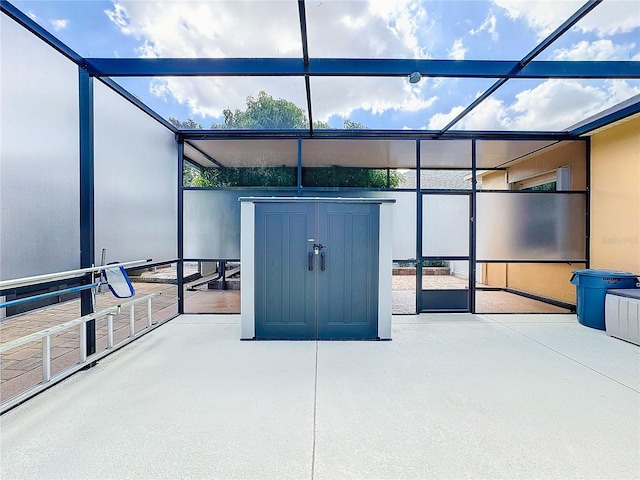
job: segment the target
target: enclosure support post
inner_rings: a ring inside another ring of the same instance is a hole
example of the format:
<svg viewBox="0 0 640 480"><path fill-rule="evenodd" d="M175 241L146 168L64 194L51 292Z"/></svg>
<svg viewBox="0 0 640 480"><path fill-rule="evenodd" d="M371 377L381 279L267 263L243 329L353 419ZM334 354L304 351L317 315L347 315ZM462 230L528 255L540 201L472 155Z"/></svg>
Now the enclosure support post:
<svg viewBox="0 0 640 480"><path fill-rule="evenodd" d="M297 143L297 156L298 154L297 163L297 195L300 196L302 189L302 138L298 136Z"/></svg>
<svg viewBox="0 0 640 480"><path fill-rule="evenodd" d="M476 313L476 222L476 205L477 183L476 185L477 176L476 139L472 139L472 156L471 160L472 166L472 188L470 200L469 251L469 309L471 313Z"/></svg>
<svg viewBox="0 0 640 480"><path fill-rule="evenodd" d="M422 310L422 230L422 204L421 181L421 149L420 140L416 138L416 199L417 203L416 208L416 220L417 224L416 233L416 313L420 313Z"/></svg>
<svg viewBox="0 0 640 480"><path fill-rule="evenodd" d="M184 139L178 139L178 183L177 210L178 214L177 237L177 254L178 258L176 268L177 274L176 282L177 284L178 314L184 314L184 265L183 258L184 254L183 241L183 179L184 157Z"/></svg>
<svg viewBox="0 0 640 480"><path fill-rule="evenodd" d="M80 268L92 267L95 263L94 240L95 223L94 200L94 122L93 79L86 70L79 68L79 135L80 159ZM95 354L95 320L91 320L86 323L86 355ZM94 312L93 298L91 289L81 291L81 315L85 316ZM83 280L83 284L93 283L91 274L86 274Z"/></svg>
<svg viewBox="0 0 640 480"><path fill-rule="evenodd" d="M591 202L590 198L591 184L591 137L585 138L585 149L586 191L586 200L585 204L586 208L585 231L585 253L586 261L585 268L590 268L590 228Z"/></svg>

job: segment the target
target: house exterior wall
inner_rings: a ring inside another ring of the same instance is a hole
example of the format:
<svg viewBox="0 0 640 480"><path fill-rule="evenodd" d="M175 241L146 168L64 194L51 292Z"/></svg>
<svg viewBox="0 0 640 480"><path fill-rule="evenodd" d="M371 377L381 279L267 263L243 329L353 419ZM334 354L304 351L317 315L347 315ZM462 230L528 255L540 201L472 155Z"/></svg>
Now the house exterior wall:
<svg viewBox="0 0 640 480"><path fill-rule="evenodd" d="M552 171L562 166L570 166L571 172L571 177L570 190L584 190L586 186L585 151L585 143L581 141L560 144L556 147L553 146L546 149L538 154L527 157L527 159L508 168L507 173L507 182L514 183Z"/></svg>
<svg viewBox="0 0 640 480"><path fill-rule="evenodd" d="M482 270L483 276L480 281L485 285L502 288L507 286L507 264L493 263L488 264L483 264L483 268Z"/></svg>
<svg viewBox="0 0 640 480"><path fill-rule="evenodd" d="M595 133L591 139L591 189L590 244L591 268L600 269L615 269L640 274L640 118L635 118Z"/></svg>
<svg viewBox="0 0 640 480"><path fill-rule="evenodd" d="M586 189L585 148L584 142L566 142L556 147L552 146L537 154L529 156L524 160L508 167L507 171L503 170L485 173L482 178L482 190L501 190L508 189L508 183L516 183L549 172L553 171L562 166L570 166L571 172L570 190L582 190Z"/></svg>
<svg viewBox="0 0 640 480"><path fill-rule="evenodd" d="M583 264L578 265L566 264L517 264L513 263L506 266L507 287L511 289L527 292L568 303L575 303L576 295L576 289L574 285L570 283L573 270L577 269L584 268Z"/></svg>
<svg viewBox="0 0 640 480"><path fill-rule="evenodd" d="M482 283L489 286L509 288L569 303L575 303L576 299L575 287L570 283L572 270L584 268L584 264L528 264L518 263L498 264L490 263L484 265ZM563 166L570 166L570 190L586 190L586 147L584 142L570 142L546 149L511 166L507 170L488 173L482 177L482 189L509 190L509 183L517 183L552 171Z"/></svg>

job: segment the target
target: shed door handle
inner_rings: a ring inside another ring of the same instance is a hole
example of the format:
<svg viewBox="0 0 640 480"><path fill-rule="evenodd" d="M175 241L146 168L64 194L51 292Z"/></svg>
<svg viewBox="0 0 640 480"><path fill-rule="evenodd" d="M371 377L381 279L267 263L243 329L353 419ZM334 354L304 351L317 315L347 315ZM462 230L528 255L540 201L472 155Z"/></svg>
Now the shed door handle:
<svg viewBox="0 0 640 480"><path fill-rule="evenodd" d="M308 254L308 269L309 271L313 271L314 255L313 251Z"/></svg>
<svg viewBox="0 0 640 480"><path fill-rule="evenodd" d="M324 252L322 252L321 255L321 271L325 271L326 267L326 257Z"/></svg>

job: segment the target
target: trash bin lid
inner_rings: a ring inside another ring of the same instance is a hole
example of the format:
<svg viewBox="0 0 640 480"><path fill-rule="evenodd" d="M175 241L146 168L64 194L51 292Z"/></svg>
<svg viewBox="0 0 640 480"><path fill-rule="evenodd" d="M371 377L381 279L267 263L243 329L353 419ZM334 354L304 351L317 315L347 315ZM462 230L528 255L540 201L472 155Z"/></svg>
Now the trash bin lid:
<svg viewBox="0 0 640 480"><path fill-rule="evenodd" d="M615 270L607 270L587 269L573 270L572 273L575 275L579 275L599 277L605 277L632 278L636 278L638 275L628 272L619 271Z"/></svg>

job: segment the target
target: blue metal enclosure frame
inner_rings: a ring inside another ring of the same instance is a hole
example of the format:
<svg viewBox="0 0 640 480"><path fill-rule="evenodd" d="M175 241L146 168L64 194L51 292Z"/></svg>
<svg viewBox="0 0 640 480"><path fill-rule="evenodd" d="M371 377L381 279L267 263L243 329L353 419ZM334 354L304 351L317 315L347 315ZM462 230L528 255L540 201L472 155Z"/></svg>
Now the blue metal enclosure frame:
<svg viewBox="0 0 640 480"><path fill-rule="evenodd" d="M182 167L187 159L184 155L184 141L197 150L188 140L221 139L292 138L298 141L297 192L302 193L302 140L307 138L324 139L375 139L384 138L413 139L416 143L416 175L420 174L420 139L472 139L472 189L470 195L470 280L473 276L476 258L475 246L476 182L477 178L476 141L487 139L540 140L578 140L586 142L587 160L590 154L590 140L581 136L595 129L640 112L640 99L634 99L622 108L569 130L540 132L451 131L452 127L497 89L511 79L640 79L640 61L534 61L536 57L603 1L589 0L577 11L522 59L517 61L493 60L369 59L309 58L305 2L298 0L303 58L286 59L278 58L161 58L155 59L83 58L9 2L0 0L0 10L39 38L78 65L79 75L80 159L80 195L81 267L89 267L95 263L93 185L93 79L102 81L174 133L179 147L177 166L179 174L178 195L178 255L179 313L185 310L182 290L183 254L183 202ZM310 128L304 130L264 131L179 130L113 81L110 77L148 77L152 76L304 76ZM362 130L358 131L314 130L309 77L345 76L356 77L405 77L415 70L425 77L466 78L493 78L497 81L441 130ZM422 190L419 180L416 185L417 215L416 262L421 266L423 259L420 255L422 240ZM82 295L82 314L92 311L90 295L86 290ZM475 311L475 283L469 280L470 310ZM589 259L589 225L587 221L587 263ZM417 274L416 283L421 291L421 276ZM590 178L589 165L587 161L587 186ZM203 152L214 163L220 163ZM588 216L588 189L582 193L587 195ZM418 299L418 312L422 308Z"/></svg>

